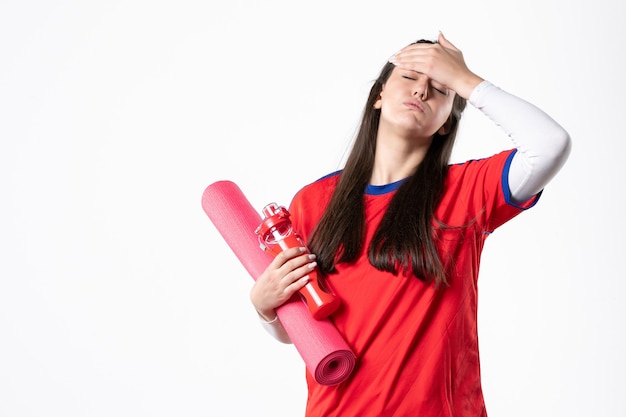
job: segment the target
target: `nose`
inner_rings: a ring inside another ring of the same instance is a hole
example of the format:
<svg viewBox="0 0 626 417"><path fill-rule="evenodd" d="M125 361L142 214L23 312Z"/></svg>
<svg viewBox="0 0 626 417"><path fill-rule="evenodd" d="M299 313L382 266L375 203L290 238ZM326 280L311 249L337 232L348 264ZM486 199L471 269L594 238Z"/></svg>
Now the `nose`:
<svg viewBox="0 0 626 417"><path fill-rule="evenodd" d="M419 97L422 101L427 100L428 96L429 84L429 79L425 75L421 75L416 80L413 89L413 95Z"/></svg>

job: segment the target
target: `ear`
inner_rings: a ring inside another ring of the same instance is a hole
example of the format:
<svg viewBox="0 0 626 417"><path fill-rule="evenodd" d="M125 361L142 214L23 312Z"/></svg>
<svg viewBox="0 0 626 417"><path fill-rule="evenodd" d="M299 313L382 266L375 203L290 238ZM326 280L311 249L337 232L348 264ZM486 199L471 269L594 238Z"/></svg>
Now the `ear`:
<svg viewBox="0 0 626 417"><path fill-rule="evenodd" d="M374 109L376 109L380 110L382 107L382 99L380 93L379 95L373 106Z"/></svg>
<svg viewBox="0 0 626 417"><path fill-rule="evenodd" d="M383 92L381 91L378 95L378 97L374 103L374 108L377 110L379 110L383 108L383 96L382 98Z"/></svg>
<svg viewBox="0 0 626 417"><path fill-rule="evenodd" d="M376 109L380 110L382 107L382 95L384 91L385 86L383 83L383 85L377 99L376 100L373 106L374 109Z"/></svg>

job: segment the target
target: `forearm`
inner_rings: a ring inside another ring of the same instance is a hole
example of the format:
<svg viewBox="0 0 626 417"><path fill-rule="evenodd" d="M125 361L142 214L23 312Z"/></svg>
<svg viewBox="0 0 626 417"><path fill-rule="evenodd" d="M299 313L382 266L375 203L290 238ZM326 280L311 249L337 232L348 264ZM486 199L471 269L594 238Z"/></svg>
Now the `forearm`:
<svg viewBox="0 0 626 417"><path fill-rule="evenodd" d="M569 155L571 144L570 136L562 127L543 111L532 104L504 91L485 80L477 86L470 96L469 102L505 131L518 151L515 155L510 167L508 180L512 198L518 202L525 201L542 190L561 168Z"/></svg>

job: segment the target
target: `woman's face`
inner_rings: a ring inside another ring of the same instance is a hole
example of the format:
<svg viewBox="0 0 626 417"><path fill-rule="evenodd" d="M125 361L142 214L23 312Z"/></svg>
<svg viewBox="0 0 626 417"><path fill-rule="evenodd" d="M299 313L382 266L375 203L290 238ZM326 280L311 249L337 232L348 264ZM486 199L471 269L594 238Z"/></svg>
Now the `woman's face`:
<svg viewBox="0 0 626 417"><path fill-rule="evenodd" d="M444 86L422 74L415 71L395 67L384 86L374 107L381 110L379 132L391 132L411 138L426 139L430 140L436 132L443 134L447 133L447 126L445 126L452 109L455 93Z"/></svg>

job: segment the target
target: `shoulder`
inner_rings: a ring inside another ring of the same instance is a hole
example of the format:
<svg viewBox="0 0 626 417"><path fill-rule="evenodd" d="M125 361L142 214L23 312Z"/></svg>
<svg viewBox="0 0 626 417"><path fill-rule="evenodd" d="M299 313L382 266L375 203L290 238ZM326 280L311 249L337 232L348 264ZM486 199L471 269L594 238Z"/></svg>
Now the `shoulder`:
<svg viewBox="0 0 626 417"><path fill-rule="evenodd" d="M516 149L510 149L485 158L468 160L464 162L450 165L448 170L447 181L449 186L456 182L474 182L479 181L483 183L488 182L496 185L507 181L508 171Z"/></svg>
<svg viewBox="0 0 626 417"><path fill-rule="evenodd" d="M326 175L304 186L296 193L292 202L292 207L294 204L319 205L326 205L335 189L339 180L342 171L336 171Z"/></svg>
<svg viewBox="0 0 626 417"><path fill-rule="evenodd" d="M487 166L504 168L508 162L510 165L510 161L516 152L516 149L508 149L488 157L468 160L463 162L451 164L449 168L451 172L457 172L457 173L479 169Z"/></svg>
<svg viewBox="0 0 626 417"><path fill-rule="evenodd" d="M305 186L298 191L292 201L289 209L294 227L301 233L305 240L308 240L309 235L323 214L332 196L340 177L341 170L327 175Z"/></svg>
<svg viewBox="0 0 626 417"><path fill-rule="evenodd" d="M508 175L511 162L516 152L516 148L499 153L487 158L472 160L450 166L438 214L442 218L446 216L456 216L461 223L469 219L477 220L485 229L490 231L536 203L536 197L521 205L512 201L509 189Z"/></svg>

